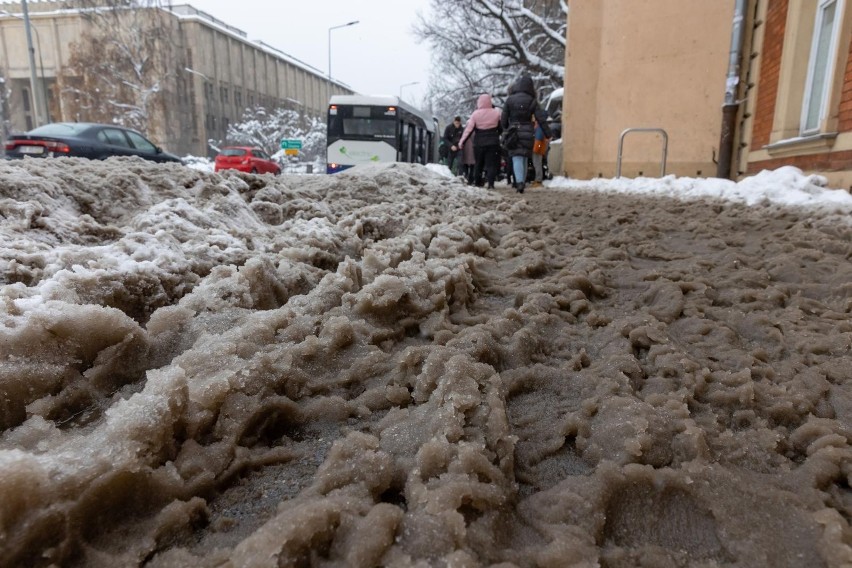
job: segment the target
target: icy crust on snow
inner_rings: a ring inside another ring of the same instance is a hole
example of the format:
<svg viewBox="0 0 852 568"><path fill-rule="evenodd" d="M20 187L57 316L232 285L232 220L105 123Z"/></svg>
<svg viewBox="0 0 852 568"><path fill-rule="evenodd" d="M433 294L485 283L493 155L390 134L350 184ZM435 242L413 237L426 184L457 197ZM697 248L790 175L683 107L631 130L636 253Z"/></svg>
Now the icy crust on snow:
<svg viewBox="0 0 852 568"><path fill-rule="evenodd" d="M363 167L329 177L220 175L136 160L0 162L0 346L0 566L178 566L845 566L852 562L852 458L852 229L833 217L756 202L753 207L708 199L687 201L588 191L529 193L523 200L467 187L425 167L403 165Z"/></svg>

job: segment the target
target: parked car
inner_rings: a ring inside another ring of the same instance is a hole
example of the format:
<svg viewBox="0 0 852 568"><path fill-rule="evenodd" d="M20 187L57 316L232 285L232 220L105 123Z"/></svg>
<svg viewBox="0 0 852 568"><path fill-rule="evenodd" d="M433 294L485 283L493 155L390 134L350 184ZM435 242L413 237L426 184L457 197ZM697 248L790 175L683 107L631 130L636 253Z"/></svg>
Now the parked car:
<svg viewBox="0 0 852 568"><path fill-rule="evenodd" d="M280 174L281 170L280 166L275 162L271 158L267 153L257 147L243 146L231 146L221 148L220 153L216 156L214 168L215 172L227 169L234 169L248 173L271 173L275 175Z"/></svg>
<svg viewBox="0 0 852 568"><path fill-rule="evenodd" d="M10 159L19 159L25 157L79 157L93 159L105 159L112 156L137 156L156 162L182 162L179 157L164 151L137 131L119 126L105 124L60 122L47 124L36 128L24 134L10 135L5 145L6 157Z"/></svg>

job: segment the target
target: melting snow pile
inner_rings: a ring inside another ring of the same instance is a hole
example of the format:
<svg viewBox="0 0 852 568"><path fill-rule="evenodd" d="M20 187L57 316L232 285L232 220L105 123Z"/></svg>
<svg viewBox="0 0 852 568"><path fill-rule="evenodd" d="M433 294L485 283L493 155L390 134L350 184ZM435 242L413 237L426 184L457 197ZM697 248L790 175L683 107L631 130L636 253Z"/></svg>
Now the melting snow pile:
<svg viewBox="0 0 852 568"><path fill-rule="evenodd" d="M364 167L333 176L251 176L118 159L101 162L61 159L0 163L0 566L177 566L848 566L852 560L852 449L852 235L843 192L827 193L796 172L734 184L669 179L628 183L653 188L651 196L623 190L625 181L553 182L560 190L518 197L465 186L438 170L411 165ZM791 208L756 188L829 194L830 208Z"/></svg>

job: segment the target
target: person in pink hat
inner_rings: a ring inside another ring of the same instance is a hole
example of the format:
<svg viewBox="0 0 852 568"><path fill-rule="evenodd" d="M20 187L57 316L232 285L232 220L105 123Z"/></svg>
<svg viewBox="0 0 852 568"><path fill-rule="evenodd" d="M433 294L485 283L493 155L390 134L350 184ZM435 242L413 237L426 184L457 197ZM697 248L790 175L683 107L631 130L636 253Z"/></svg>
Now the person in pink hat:
<svg viewBox="0 0 852 568"><path fill-rule="evenodd" d="M470 136L475 133L473 143L475 159L474 174L474 184L481 188L483 184L482 175L484 171L488 189L494 189L500 158L501 111L493 106L491 94L483 94L478 97L477 108L471 115L460 140L460 145L462 149Z"/></svg>

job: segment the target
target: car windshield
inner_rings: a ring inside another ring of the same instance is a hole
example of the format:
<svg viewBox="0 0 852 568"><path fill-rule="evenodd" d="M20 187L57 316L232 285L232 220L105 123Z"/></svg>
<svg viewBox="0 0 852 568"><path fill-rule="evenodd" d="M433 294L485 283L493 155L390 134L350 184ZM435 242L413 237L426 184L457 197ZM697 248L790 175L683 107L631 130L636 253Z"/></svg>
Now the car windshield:
<svg viewBox="0 0 852 568"><path fill-rule="evenodd" d="M237 148L226 148L221 151L221 156L242 156L246 154L246 150Z"/></svg>
<svg viewBox="0 0 852 568"><path fill-rule="evenodd" d="M53 123L38 127L28 132L30 135L53 136L77 136L85 130L89 128L89 126L85 124L75 123Z"/></svg>
<svg viewBox="0 0 852 568"><path fill-rule="evenodd" d="M144 152L155 153L158 151L156 146L148 140L139 134L133 131L126 131L127 136L130 138L132 144L136 149Z"/></svg>

